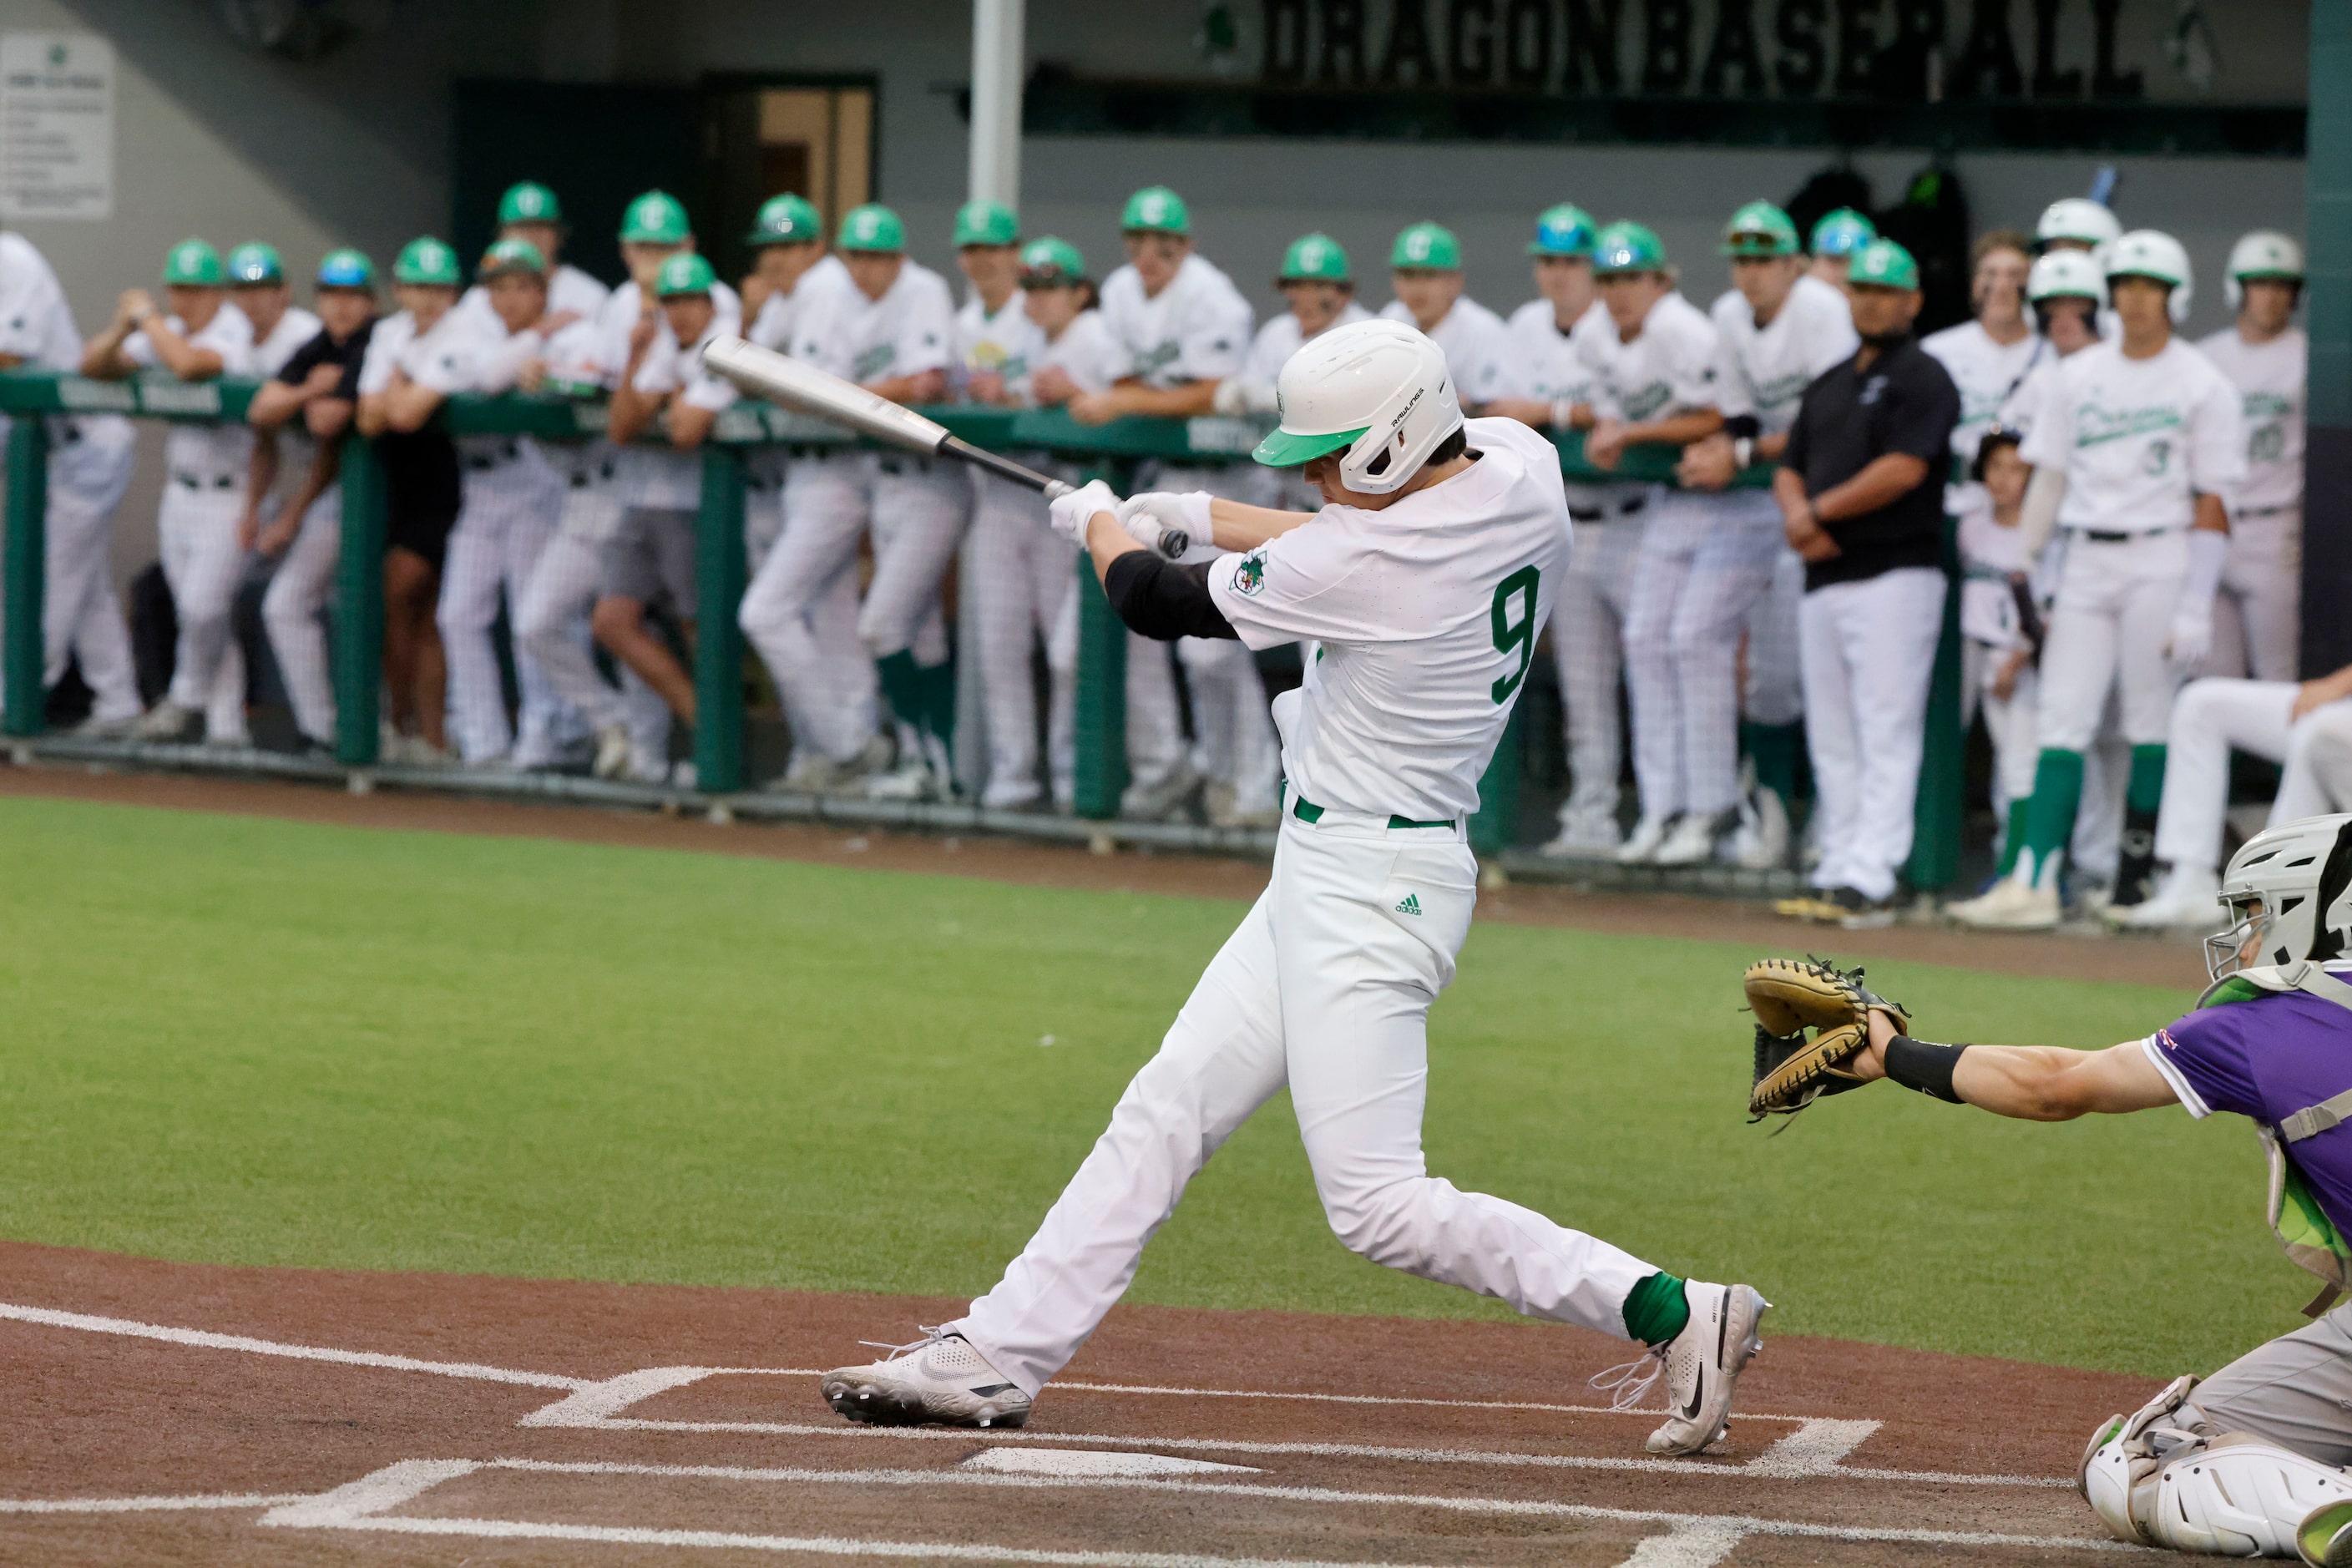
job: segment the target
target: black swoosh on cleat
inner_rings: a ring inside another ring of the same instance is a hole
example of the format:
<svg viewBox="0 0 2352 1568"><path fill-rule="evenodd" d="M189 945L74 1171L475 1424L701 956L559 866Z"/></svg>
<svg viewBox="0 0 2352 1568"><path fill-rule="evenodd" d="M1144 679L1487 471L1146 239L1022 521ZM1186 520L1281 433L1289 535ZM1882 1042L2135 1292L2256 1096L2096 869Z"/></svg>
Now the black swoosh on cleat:
<svg viewBox="0 0 2352 1568"><path fill-rule="evenodd" d="M973 1396L989 1397L1010 1390L1016 1386L1008 1383L972 1386L965 1391Z"/></svg>

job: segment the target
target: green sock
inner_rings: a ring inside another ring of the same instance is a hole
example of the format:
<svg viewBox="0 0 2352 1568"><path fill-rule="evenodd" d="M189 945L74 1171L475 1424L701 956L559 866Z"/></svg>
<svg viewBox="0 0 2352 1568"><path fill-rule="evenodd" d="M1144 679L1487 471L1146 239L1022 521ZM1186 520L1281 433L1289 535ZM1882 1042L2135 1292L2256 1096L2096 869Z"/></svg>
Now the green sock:
<svg viewBox="0 0 2352 1568"><path fill-rule="evenodd" d="M2009 808L2002 851L1997 874L2005 879L2014 868L2026 839L2028 818L2031 802L2030 798L2012 801Z"/></svg>
<svg viewBox="0 0 2352 1568"><path fill-rule="evenodd" d="M920 668L918 671L925 722L932 733L944 744L951 744L955 727L957 701L955 667L951 660L933 666Z"/></svg>
<svg viewBox="0 0 2352 1568"><path fill-rule="evenodd" d="M901 650L876 660L877 679L895 717L902 723L919 728L924 718L923 697L920 671L910 650Z"/></svg>
<svg viewBox="0 0 2352 1568"><path fill-rule="evenodd" d="M2131 749L2131 761L2126 795L2127 809L2153 816L2159 808L2168 748L2162 743L2135 744Z"/></svg>
<svg viewBox="0 0 2352 1568"><path fill-rule="evenodd" d="M1662 1271L1647 1276L1630 1290L1622 1308L1623 1319L1629 1336L1650 1346L1663 1345L1679 1334L1689 1320L1689 1309L1683 1288L1684 1280Z"/></svg>
<svg viewBox="0 0 2352 1568"><path fill-rule="evenodd" d="M2084 764L2083 752L2046 748L2040 752L2034 790L2028 805L2024 838L2025 866L2038 885L2054 887L2057 870L2072 835L2080 801Z"/></svg>
<svg viewBox="0 0 2352 1568"><path fill-rule="evenodd" d="M1758 784L1779 795L1784 804L1793 804L1796 795L1799 763L1803 743L1802 723L1766 724L1742 721L1739 727L1740 745L1754 763Z"/></svg>

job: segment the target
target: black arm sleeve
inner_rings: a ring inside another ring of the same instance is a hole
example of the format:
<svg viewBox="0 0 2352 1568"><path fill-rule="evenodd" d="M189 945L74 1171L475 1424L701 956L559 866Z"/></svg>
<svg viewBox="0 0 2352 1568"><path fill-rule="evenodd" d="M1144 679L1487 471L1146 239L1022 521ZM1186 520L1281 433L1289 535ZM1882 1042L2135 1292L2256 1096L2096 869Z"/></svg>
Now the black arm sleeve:
<svg viewBox="0 0 2352 1568"><path fill-rule="evenodd" d="M1752 414L1730 416L1725 420L1723 428L1725 434L1734 439L1753 439L1762 435L1759 417Z"/></svg>
<svg viewBox="0 0 2352 1568"><path fill-rule="evenodd" d="M1137 549L1114 558L1105 574L1104 589L1114 610L1128 627L1144 637L1169 642L1182 637L1237 639L1238 634L1216 606L1206 585L1210 562L1190 566L1173 564L1151 551Z"/></svg>

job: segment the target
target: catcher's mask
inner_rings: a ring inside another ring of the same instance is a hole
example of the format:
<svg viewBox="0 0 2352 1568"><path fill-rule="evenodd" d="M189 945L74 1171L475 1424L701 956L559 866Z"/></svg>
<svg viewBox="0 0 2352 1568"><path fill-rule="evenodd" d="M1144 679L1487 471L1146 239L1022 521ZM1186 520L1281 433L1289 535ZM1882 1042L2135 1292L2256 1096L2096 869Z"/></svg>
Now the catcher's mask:
<svg viewBox="0 0 2352 1568"><path fill-rule="evenodd" d="M2285 964L2303 959L2325 961L2344 956L2352 932L2352 815L2311 817L2264 831L2241 847L2223 874L2219 899L2231 919L2228 928L2205 941L2207 969L2216 982L2243 968Z"/></svg>

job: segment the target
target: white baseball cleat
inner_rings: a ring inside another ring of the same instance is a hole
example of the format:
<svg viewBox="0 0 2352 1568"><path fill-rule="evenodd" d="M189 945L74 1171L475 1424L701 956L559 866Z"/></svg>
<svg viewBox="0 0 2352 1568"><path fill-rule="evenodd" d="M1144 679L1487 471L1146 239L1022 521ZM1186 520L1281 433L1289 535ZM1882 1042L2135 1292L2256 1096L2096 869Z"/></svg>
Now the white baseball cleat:
<svg viewBox="0 0 2352 1568"><path fill-rule="evenodd" d="M892 1352L883 1360L865 1365L838 1368L824 1374L821 1385L824 1397L837 1414L854 1421L889 1426L937 1424L991 1428L1023 1426L1032 1407L1032 1397L996 1371L962 1336L926 1328L925 1338L905 1346L877 1345Z"/></svg>
<svg viewBox="0 0 2352 1568"><path fill-rule="evenodd" d="M2218 877L2209 868L2186 868L2175 867L2145 901L2127 907L2111 906L2103 913L2111 923L2132 929L2163 929L2195 926L2212 927L2221 922Z"/></svg>
<svg viewBox="0 0 2352 1568"><path fill-rule="evenodd" d="M1760 1348L1759 1321L1770 1305L1754 1288L1742 1284L1725 1286L1686 1280L1684 1289L1692 1315L1682 1331L1663 1349L1669 1409L1668 1419L1650 1435L1644 1446L1651 1454L1698 1455L1725 1436L1737 1379Z"/></svg>
<svg viewBox="0 0 2352 1568"><path fill-rule="evenodd" d="M1719 841L1738 826L1736 810L1717 813L1691 812L1684 814L1651 857L1651 863L1661 866L1688 866L1706 863L1714 859Z"/></svg>
<svg viewBox="0 0 2352 1568"><path fill-rule="evenodd" d="M1739 826L1731 848L1734 863L1748 870L1766 870L1777 868L1787 864L1791 829L1783 801L1774 790L1759 787L1748 791L1739 808Z"/></svg>
<svg viewBox="0 0 2352 1568"><path fill-rule="evenodd" d="M596 738L596 751L592 771L595 778L608 780L619 779L628 771L631 762L632 746L629 732L625 725L615 723L601 728Z"/></svg>
<svg viewBox="0 0 2352 1568"><path fill-rule="evenodd" d="M202 715L166 698L151 709L131 726L132 738L144 742L168 743L182 742L193 739L202 727Z"/></svg>
<svg viewBox="0 0 2352 1568"><path fill-rule="evenodd" d="M1978 929L2000 930L2054 930L2061 922L2062 914L2058 894L2054 888L2039 888L2018 877L2006 878L1979 898L1948 907L1946 913L1958 923Z"/></svg>
<svg viewBox="0 0 2352 1568"><path fill-rule="evenodd" d="M1643 816L1637 823L1632 834L1616 851L1615 858L1619 863L1632 865L1653 863L1661 847L1665 843L1676 818Z"/></svg>
<svg viewBox="0 0 2352 1568"><path fill-rule="evenodd" d="M1560 818L1560 828L1554 837L1542 846L1538 853L1549 858L1608 858L1616 856L1622 840L1613 815L1601 811L1569 813Z"/></svg>

